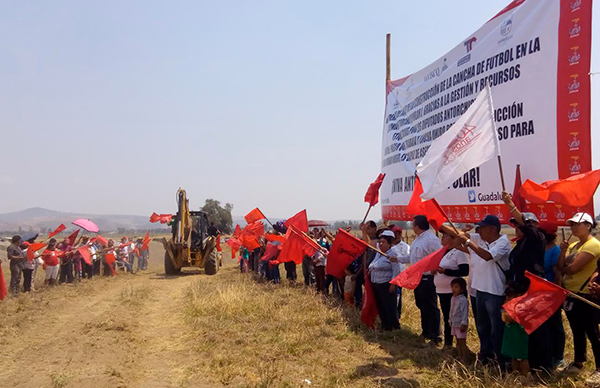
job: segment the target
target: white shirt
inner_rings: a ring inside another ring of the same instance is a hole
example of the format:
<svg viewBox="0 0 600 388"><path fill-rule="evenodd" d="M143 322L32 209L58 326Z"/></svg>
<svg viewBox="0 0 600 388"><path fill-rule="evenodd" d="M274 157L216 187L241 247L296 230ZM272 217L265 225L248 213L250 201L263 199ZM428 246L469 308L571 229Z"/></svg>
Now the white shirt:
<svg viewBox="0 0 600 388"><path fill-rule="evenodd" d="M438 237L429 230L427 230L417 236L410 247L409 257L408 261L406 258L401 258L401 263L407 263L414 264L418 262L422 259L431 254L442 248L442 245ZM425 272L424 275L430 275L430 272Z"/></svg>
<svg viewBox="0 0 600 388"><path fill-rule="evenodd" d="M472 277L471 285L474 290L500 296L504 295L506 283L505 275L499 267L500 266L507 271L509 267L509 255L512 248L509 240L507 236L503 235L495 241L489 244L481 239L480 235L473 233L470 236L470 240L481 248L489 252L493 259L489 261L484 260L476 254L473 250L469 249L471 256L470 278Z"/></svg>
<svg viewBox="0 0 600 388"><path fill-rule="evenodd" d="M402 240L401 242L393 246L392 249L394 253L393 256L398 258L398 262L399 272L405 271L406 267L403 263L410 259L410 246Z"/></svg>
<svg viewBox="0 0 600 388"><path fill-rule="evenodd" d="M455 270L459 270L459 265L464 264L468 264L469 260L469 257L466 253L456 249L452 249L443 257L439 265L439 267L446 269ZM436 273L434 279L434 283L436 287L436 293L441 294L448 294L452 293L451 286L451 281L457 277L453 276L449 276L441 273Z"/></svg>

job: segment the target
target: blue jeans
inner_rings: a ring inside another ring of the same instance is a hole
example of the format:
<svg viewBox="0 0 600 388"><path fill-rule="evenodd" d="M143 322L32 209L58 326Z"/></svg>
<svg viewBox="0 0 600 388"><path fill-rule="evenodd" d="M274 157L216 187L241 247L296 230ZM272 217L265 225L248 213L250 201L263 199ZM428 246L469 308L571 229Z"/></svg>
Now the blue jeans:
<svg viewBox="0 0 600 388"><path fill-rule="evenodd" d="M506 359L501 354L501 350L503 338L503 334L505 325L501 317L501 309L506 297L491 294L485 292L477 291L476 301L477 319L476 325L480 341L480 355L481 359L492 359L496 358L502 366Z"/></svg>

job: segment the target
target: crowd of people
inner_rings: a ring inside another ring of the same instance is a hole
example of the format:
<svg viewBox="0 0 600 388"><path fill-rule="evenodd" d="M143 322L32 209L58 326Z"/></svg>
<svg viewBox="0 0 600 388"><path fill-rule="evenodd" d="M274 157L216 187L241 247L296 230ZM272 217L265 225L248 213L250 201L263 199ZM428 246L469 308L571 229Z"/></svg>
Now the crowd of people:
<svg viewBox="0 0 600 388"><path fill-rule="evenodd" d="M472 352L466 347L467 332L476 331L479 341L478 363L496 365L502 371L514 371L523 375L559 372L580 375L587 359L587 342L591 342L596 368L586 380L588 384L600 385L600 334L595 308L577 299L568 297L563 307L530 335L502 309L503 303L525 293L530 285L525 271L541 277L589 300L600 299L600 282L599 274L600 243L594 236L596 221L587 213L576 213L568 222L572 234L557 245L557 226L541 224L533 213L522 213L515 205L510 194L505 192L502 199L512 215L510 222L517 237L511 241L496 216L488 215L474 225L464 225L460 228L445 223L439 229L440 238L424 215L415 216L411 226L415 236L410 246L403 238L402 228L395 225L377 226L373 220L361 224L362 239L377 250L368 249L347 267L343 278L338 279L326 274L327 252L336 237L322 229L315 228L308 233L324 249L311 256L305 256L301 266L304 284L315 287L317 292L334 295L349 305L361 310L366 287L371 287L380 319L380 330L396 330L400 328L402 308L402 290L390 281L403 271L446 245L447 250L436 271L425 272L414 292L415 303L421 314L421 337L433 346L456 347L458 355L464 362L472 361ZM242 272L254 271L275 284L281 281L276 249L269 249L280 243L262 240L260 248L250 251L242 247L240 253L240 268ZM573 333L574 359L569 363L565 362L565 331L563 325L563 310ZM297 265L293 262L285 262L286 278L291 282L297 282ZM285 233L283 222L273 225L275 233ZM473 316L476 327L469 327L469 309Z"/></svg>
<svg viewBox="0 0 600 388"><path fill-rule="evenodd" d="M100 237L92 238L83 235L79 239L67 237L59 242L56 238L51 238L47 243L42 253L34 252L28 255L28 251L32 245L33 241L23 241L21 237L17 235L12 237L10 245L7 249L10 272L10 282L9 291L14 295L24 292L29 292L35 289L34 281L40 266L45 272L45 285L54 286L52 285L78 282L84 279L91 279L96 276L113 276L120 269L133 273L136 260L137 258L137 271L146 270L148 265L149 251L144 245L141 238L130 238L123 236L117 245L114 240ZM82 248L87 248L88 255L82 254Z"/></svg>

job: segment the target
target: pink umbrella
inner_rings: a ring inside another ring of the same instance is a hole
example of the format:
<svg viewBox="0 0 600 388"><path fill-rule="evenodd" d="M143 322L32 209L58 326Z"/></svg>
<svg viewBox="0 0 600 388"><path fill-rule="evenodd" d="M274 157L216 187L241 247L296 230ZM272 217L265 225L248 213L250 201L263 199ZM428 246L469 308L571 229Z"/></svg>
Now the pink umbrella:
<svg viewBox="0 0 600 388"><path fill-rule="evenodd" d="M78 226L87 231L93 233L97 233L99 230L98 226L91 221L87 219L78 219L74 221L73 220L72 224Z"/></svg>

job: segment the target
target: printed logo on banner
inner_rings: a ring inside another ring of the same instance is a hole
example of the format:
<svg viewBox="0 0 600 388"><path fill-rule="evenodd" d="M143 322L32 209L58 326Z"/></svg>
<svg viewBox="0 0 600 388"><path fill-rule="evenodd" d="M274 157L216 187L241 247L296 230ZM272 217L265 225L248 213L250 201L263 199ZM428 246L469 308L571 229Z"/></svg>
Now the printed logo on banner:
<svg viewBox="0 0 600 388"><path fill-rule="evenodd" d="M571 157L572 161L573 162L569 163L569 169L572 175L575 175L579 173L582 167L578 162L579 157L577 156L573 156Z"/></svg>
<svg viewBox="0 0 600 388"><path fill-rule="evenodd" d="M464 218L466 220L470 220L471 218L468 207L463 208L465 209Z"/></svg>
<svg viewBox="0 0 600 388"><path fill-rule="evenodd" d="M579 91L580 83L578 80L578 74L573 74L572 76L571 74L572 81L568 86L569 94L577 93Z"/></svg>
<svg viewBox="0 0 600 388"><path fill-rule="evenodd" d="M579 103L573 103L569 105L573 108L572 109L569 113L568 111L568 116L569 122L574 122L579 120L580 112L577 108L578 104Z"/></svg>
<svg viewBox="0 0 600 388"><path fill-rule="evenodd" d="M470 148L473 144L476 139L481 136L481 133L475 133L476 126L473 126L465 124L462 129L458 132L456 136L450 143L447 147L443 155L444 165L447 165L453 162L458 157Z"/></svg>
<svg viewBox="0 0 600 388"><path fill-rule="evenodd" d="M500 31L502 36L507 36L512 30L513 21L512 19L512 15L504 21L501 25L501 27Z"/></svg>
<svg viewBox="0 0 600 388"><path fill-rule="evenodd" d="M578 11L580 8L582 1L583 0L574 0L573 2L572 0L570 7L572 12Z"/></svg>
<svg viewBox="0 0 600 388"><path fill-rule="evenodd" d="M573 25L569 30L570 38L573 38L578 37L581 31L581 26L578 25L578 23L580 19L577 18L572 20L574 24Z"/></svg>
<svg viewBox="0 0 600 388"><path fill-rule="evenodd" d="M568 141L569 151L575 151L579 150L580 142L579 138L577 137L578 133L579 132L572 132L570 133L573 137Z"/></svg>
<svg viewBox="0 0 600 388"><path fill-rule="evenodd" d="M471 60L471 56L470 52L472 51L474 43L477 41L477 37L471 37L471 38L464 42L463 43L463 44L466 49L467 53L468 54L463 57L459 59L457 66L460 66L464 64L469 62Z"/></svg>
<svg viewBox="0 0 600 388"><path fill-rule="evenodd" d="M470 203L475 203L476 201L476 192L473 190L469 190L468 193L468 199Z"/></svg>
<svg viewBox="0 0 600 388"><path fill-rule="evenodd" d="M481 216L479 212L479 207L478 206L476 207L475 208L474 218L477 220L480 220L481 218ZM487 209L486 207L486 211L487 213Z"/></svg>
<svg viewBox="0 0 600 388"><path fill-rule="evenodd" d="M540 221L547 221L548 217L548 216L544 208L546 206L544 205L538 205L539 209L540 209L539 212L538 217Z"/></svg>
<svg viewBox="0 0 600 388"><path fill-rule="evenodd" d="M460 209L461 208L457 207L455 209L455 215L456 219L461 219L462 214L460 213Z"/></svg>
<svg viewBox="0 0 600 388"><path fill-rule="evenodd" d="M557 221L565 221L566 215L562 210L562 205L558 204L556 204L555 207L556 207L555 216Z"/></svg>
<svg viewBox="0 0 600 388"><path fill-rule="evenodd" d="M392 96L395 100L394 104L393 102L393 107L396 108L398 108L400 104L398 98L398 92L399 91L395 90L392 95Z"/></svg>
<svg viewBox="0 0 600 388"><path fill-rule="evenodd" d="M496 215L501 222L504 218L504 213L502 211L502 207L500 206L496 206Z"/></svg>
<svg viewBox="0 0 600 388"><path fill-rule="evenodd" d="M447 58L444 58L443 61L442 69L442 73L446 70L448 69L447 60Z"/></svg>
<svg viewBox="0 0 600 388"><path fill-rule="evenodd" d="M575 46L571 48L573 50L571 54L568 59L570 67L571 66L579 64L579 61L581 56L578 51L579 47L577 46Z"/></svg>

